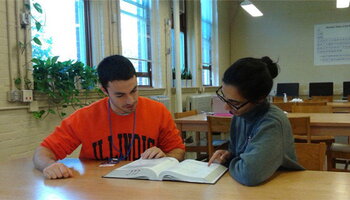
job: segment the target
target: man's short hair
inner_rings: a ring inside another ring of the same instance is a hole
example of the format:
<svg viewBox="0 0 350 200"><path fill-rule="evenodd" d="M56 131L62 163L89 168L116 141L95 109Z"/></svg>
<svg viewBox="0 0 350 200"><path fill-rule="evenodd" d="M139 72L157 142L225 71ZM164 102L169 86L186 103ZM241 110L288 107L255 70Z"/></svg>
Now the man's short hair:
<svg viewBox="0 0 350 200"><path fill-rule="evenodd" d="M120 55L114 55L104 58L99 64L97 70L99 78L99 80L103 88L107 89L108 83L109 82L116 80L128 80L132 78L134 76L136 76L136 72L134 67L133 65L128 58L125 57Z"/></svg>

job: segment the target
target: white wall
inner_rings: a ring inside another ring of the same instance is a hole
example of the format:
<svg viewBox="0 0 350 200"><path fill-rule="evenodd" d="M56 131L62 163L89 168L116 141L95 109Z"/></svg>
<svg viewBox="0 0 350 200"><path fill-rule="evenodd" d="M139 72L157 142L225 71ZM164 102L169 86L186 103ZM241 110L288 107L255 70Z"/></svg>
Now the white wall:
<svg viewBox="0 0 350 200"><path fill-rule="evenodd" d="M232 15L233 19L231 29L231 62L243 57L256 57L269 56L274 60L279 60L281 71L279 75L275 80L275 86L277 82L299 82L301 95L308 95L309 82L334 82L334 93L340 95L342 92L342 81L350 81L350 65L314 66L313 62L314 54L314 25L319 24L346 22L350 22L350 8L340 9L335 9L335 1L319 0L317 1L253 1L256 6L263 12L264 16L256 18L252 17L239 7Z"/></svg>

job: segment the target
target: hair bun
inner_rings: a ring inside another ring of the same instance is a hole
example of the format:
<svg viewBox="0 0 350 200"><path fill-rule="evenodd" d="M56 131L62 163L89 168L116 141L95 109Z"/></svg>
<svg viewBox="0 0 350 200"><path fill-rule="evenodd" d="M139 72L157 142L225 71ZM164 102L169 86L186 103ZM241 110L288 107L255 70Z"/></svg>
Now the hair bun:
<svg viewBox="0 0 350 200"><path fill-rule="evenodd" d="M276 62L275 64L271 59L270 57L266 56L265 56L261 58L261 61L265 63L266 64L272 78L278 77L277 76L279 72L279 68Z"/></svg>

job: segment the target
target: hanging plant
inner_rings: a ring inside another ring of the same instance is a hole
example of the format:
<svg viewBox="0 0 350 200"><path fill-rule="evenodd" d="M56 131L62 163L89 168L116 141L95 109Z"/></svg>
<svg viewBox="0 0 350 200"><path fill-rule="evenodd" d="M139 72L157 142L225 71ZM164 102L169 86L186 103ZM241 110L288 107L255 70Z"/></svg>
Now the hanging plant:
<svg viewBox="0 0 350 200"><path fill-rule="evenodd" d="M57 56L43 60L38 58L32 59L33 65L33 69L34 90L44 94L47 96L48 109L35 112L33 114L35 118L41 118L45 117L49 114L58 114L62 118L67 114L62 110L68 106L72 106L75 110L77 106L82 107L79 97L82 91L87 92L96 89L97 81L98 81L96 69L85 65L82 62L69 60L67 61L58 61L58 56Z"/></svg>

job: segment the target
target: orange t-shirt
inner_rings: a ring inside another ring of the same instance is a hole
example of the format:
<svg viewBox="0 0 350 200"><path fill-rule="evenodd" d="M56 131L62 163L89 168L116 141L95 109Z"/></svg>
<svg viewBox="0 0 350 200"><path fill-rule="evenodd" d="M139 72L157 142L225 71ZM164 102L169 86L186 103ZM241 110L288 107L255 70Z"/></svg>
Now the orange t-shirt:
<svg viewBox="0 0 350 200"><path fill-rule="evenodd" d="M75 112L67 118L62 121L61 125L57 127L52 134L45 138L41 145L53 151L57 159L62 159L73 152L82 143L80 158L103 160L110 158L119 158L127 155L127 152L130 151L129 155L126 160L137 160L145 150L153 146L156 146L166 153L176 148L185 148L177 128L170 113L163 104L144 97L139 97L136 112L130 114L125 116L118 115L111 111L111 117L113 137L111 136L108 117L108 97L94 103ZM133 127L135 124L135 132L133 135ZM134 116L136 113L136 120L134 123Z"/></svg>

